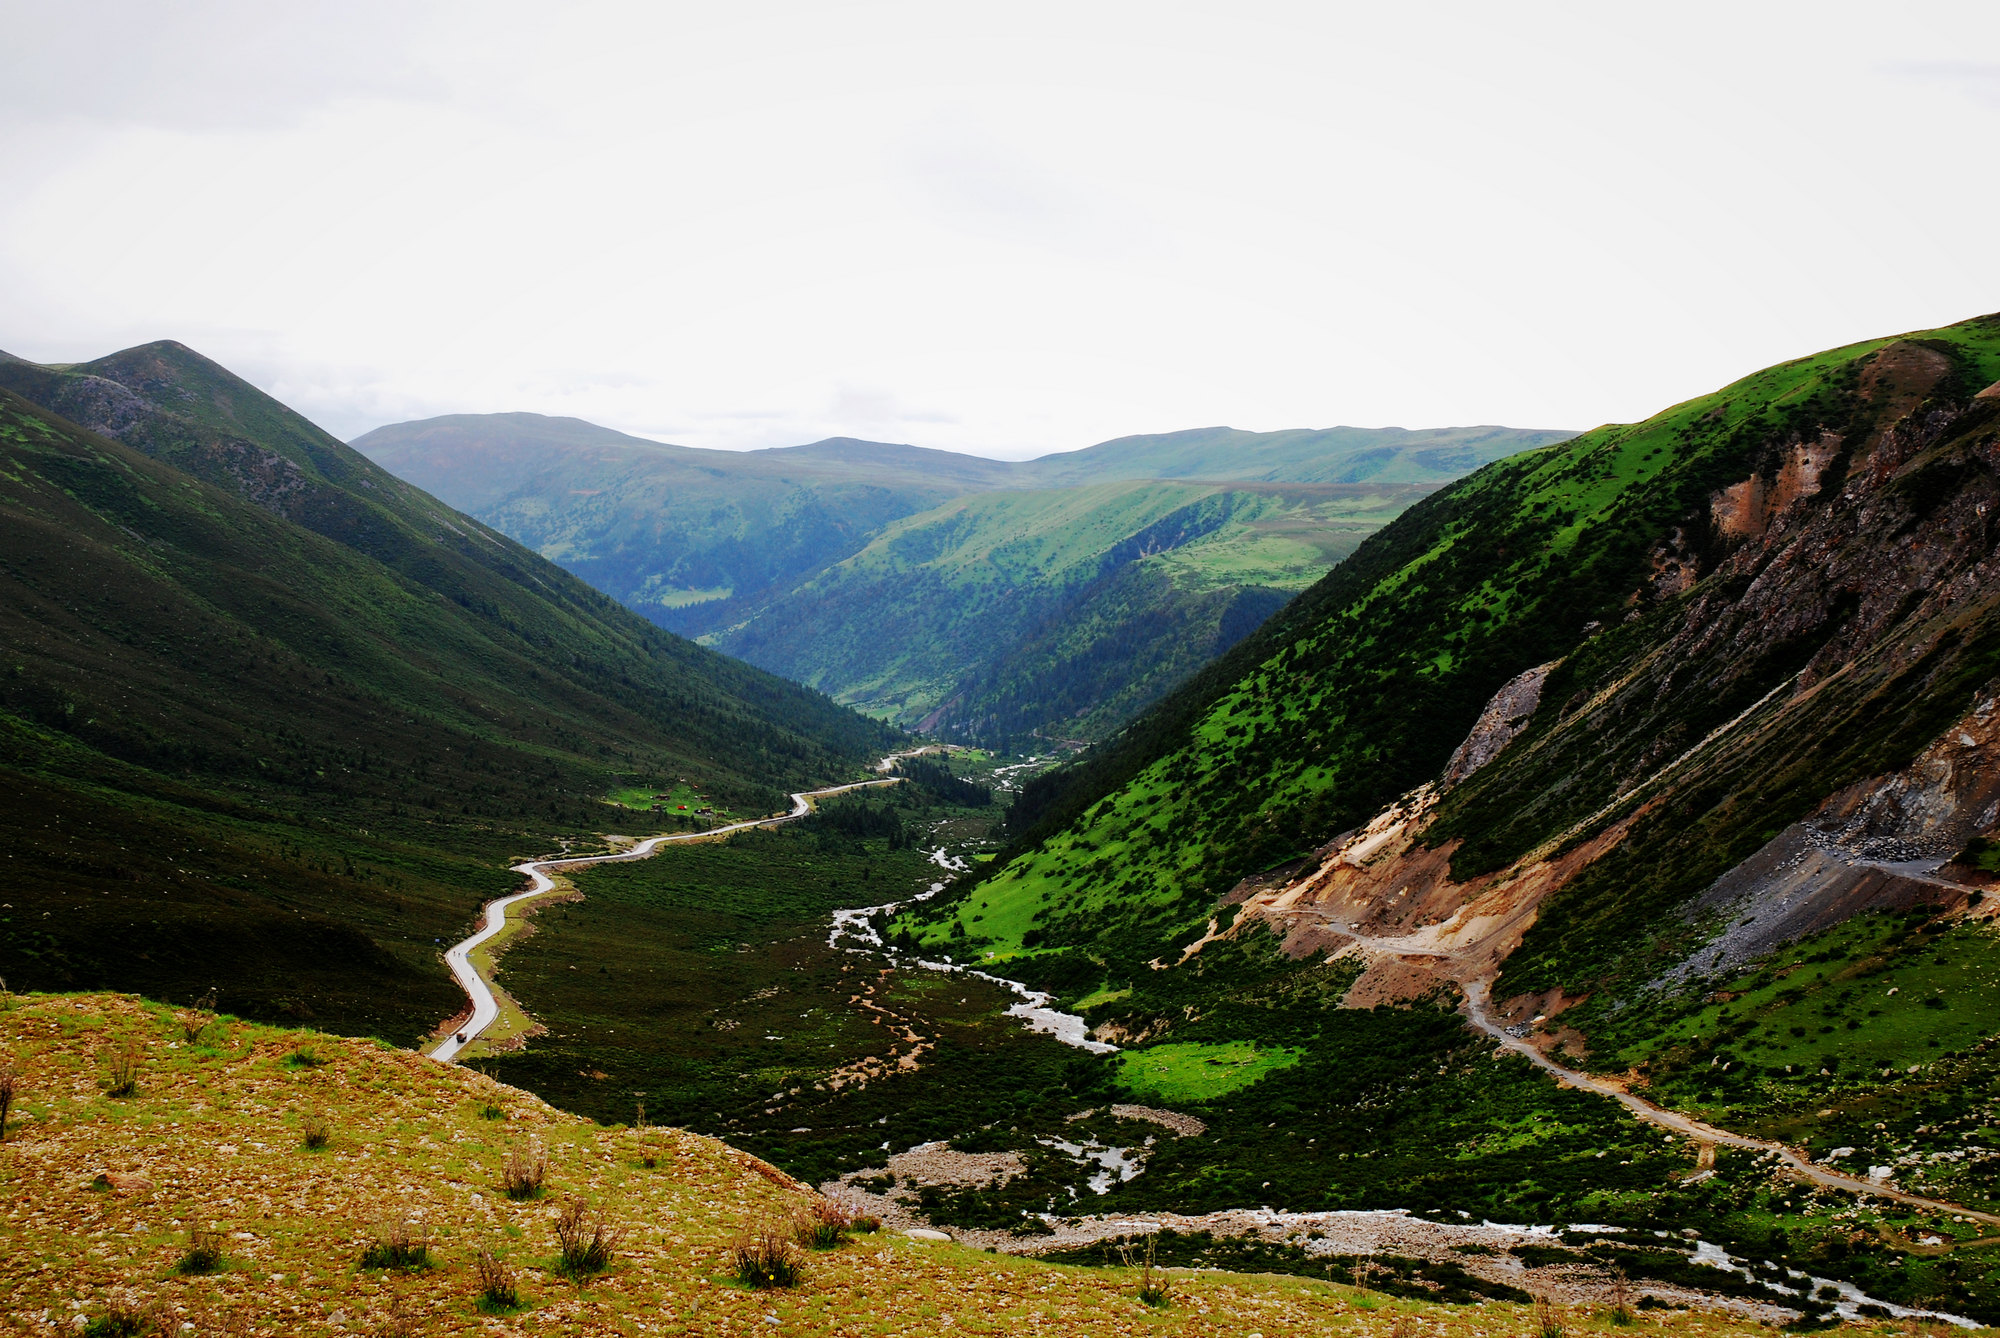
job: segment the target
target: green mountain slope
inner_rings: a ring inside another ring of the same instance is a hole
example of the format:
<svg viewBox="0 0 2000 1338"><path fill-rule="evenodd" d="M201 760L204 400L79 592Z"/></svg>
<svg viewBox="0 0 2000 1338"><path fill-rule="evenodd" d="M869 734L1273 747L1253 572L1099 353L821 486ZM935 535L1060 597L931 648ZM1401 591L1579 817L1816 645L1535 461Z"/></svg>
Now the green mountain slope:
<svg viewBox="0 0 2000 1338"><path fill-rule="evenodd" d="M709 639L716 646L906 726L983 738L1100 736L1242 637L1424 490L1330 485L1226 485L1125 481L1062 489L981 493L893 523L857 554L765 605L743 623Z"/></svg>
<svg viewBox="0 0 2000 1338"><path fill-rule="evenodd" d="M736 622L763 597L857 551L882 525L987 483L994 463L904 447L883 447L896 458L851 462L851 449L875 444L831 442L794 450L745 453L693 449L638 439L575 420L527 414L462 415L384 427L355 440L354 447L378 464L476 516L669 629L693 636Z"/></svg>
<svg viewBox="0 0 2000 1338"><path fill-rule="evenodd" d="M227 1007L409 1037L450 1013L459 998L435 959L434 940L457 938L480 901L514 885L507 861L607 826L602 796L618 785L688 778L739 807L775 806L789 785L848 773L888 738L882 729L818 695L664 633L530 552L392 477L236 378L177 345L152 345L69 370L0 363L0 380L121 433L131 444L93 433L11 392L0 403L0 642L0 835L7 893L0 915L0 973L19 987L114 986L177 999L215 986Z"/></svg>
<svg viewBox="0 0 2000 1338"><path fill-rule="evenodd" d="M1989 1213L2000 1209L2000 993L1991 968L2000 816L2000 316L1799 358L1663 412L1495 464L1415 505L1257 632L1107 744L1030 787L1014 810L1015 845L941 905L916 907L895 925L907 943L1002 963L1003 973L1052 988L1128 1049L1129 1091L1163 1083L1245 1141L1152 1165L1130 1205L1206 1201L1219 1183L1275 1206L1437 1206L1698 1233L1786 1267L1855 1280L1880 1297L2000 1318L2000 1269L1950 1241L1980 1228L1941 1211L1877 1230L1884 1204L1803 1187L1752 1153L1661 1184L1546 1127L1555 1143L1518 1161L1520 1122L1425 1132L1436 1111L1464 1110L1461 1083L1489 1065L1415 1055L1384 1087L1353 1094L1354 1064L1399 1016L1472 1035L1452 1008L1491 995L1494 1021L1549 1055L1732 1131L1802 1148L1821 1164ZM1249 1084L1204 1098L1213 1065L1241 1066ZM1269 1149L1269 1128L1313 1134Z"/></svg>
<svg viewBox="0 0 2000 1338"><path fill-rule="evenodd" d="M1341 427L1258 432L1218 427L1113 439L1078 451L1040 457L1025 466L1041 486L1143 478L1346 483L1435 483L1457 478L1493 461L1567 439L1573 432L1486 427L1410 430Z"/></svg>
<svg viewBox="0 0 2000 1338"><path fill-rule="evenodd" d="M1044 807L1035 841L981 890L1009 908L996 942L1015 947L1034 916L1061 921L1069 904L1110 940L1141 921L1153 926L1124 952L1146 956L1206 917L1217 896L1245 875L1311 848L1439 773L1496 689L1526 668L1569 655L1597 625L1618 625L1645 608L1666 541L1700 551L1711 495L1768 467L1782 444L1826 430L1852 437L1879 408L1855 391L1867 359L1891 341L1879 340L1788 363L1635 425L1604 427L1566 442L1495 464L1411 508L1253 638L1060 782L1052 778L1022 814ZM1543 799L1476 838L1491 850L1481 863L1516 857L1624 782L1609 759L1591 761L1595 784L1558 786L1564 803ZM1969 399L1969 383L1997 373L1990 320L1930 333L1954 366L1949 390ZM1773 684L1752 671L1683 727L1691 738L1755 700ZM1795 671L1798 646L1771 661Z"/></svg>
<svg viewBox="0 0 2000 1338"><path fill-rule="evenodd" d="M1990 317L1783 363L1640 423L1608 427L1489 467L1413 506L1277 617L1113 740L1022 795L1013 848L943 906L917 908L897 923L907 940L989 959L1076 1000L1109 1035L1147 1042L1127 1059L1139 1075L1244 1043L1297 1063L1225 1098L1247 1128L1278 1118L1403 1157L1410 1127L1330 1101L1345 1075L1325 1066L1379 1028L1384 1003L1426 1014L1487 990L1517 1037L1717 1123L1991 1213L2000 1203L2000 1162L1981 1152L2000 1074L1990 855L2000 832L2000 401L2000 318ZM1620 1182L1616 1168L1535 1169L1497 1200L1635 1226L1684 1220L1771 1257L1912 1295L1873 1236L1854 1236L1850 1197L1797 1194L1766 1166L1747 1161L1684 1199ZM1372 1177L1297 1145L1267 1202L1354 1204ZM2000 1273L1957 1255L1937 1303L2000 1315ZM1406 1069L1398 1102L1451 1104L1452 1065ZM1151 1186L1160 1203L1212 1184L1215 1149L1201 1158ZM1460 1175L1484 1133L1433 1172ZM1443 1201L1472 1211L1470 1181Z"/></svg>

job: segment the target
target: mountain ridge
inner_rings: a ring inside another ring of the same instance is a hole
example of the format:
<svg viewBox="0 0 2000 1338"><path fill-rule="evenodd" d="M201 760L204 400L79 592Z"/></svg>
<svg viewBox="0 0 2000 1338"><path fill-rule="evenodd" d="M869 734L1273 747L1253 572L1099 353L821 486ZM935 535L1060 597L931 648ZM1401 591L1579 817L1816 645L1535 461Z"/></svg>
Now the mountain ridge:
<svg viewBox="0 0 2000 1338"><path fill-rule="evenodd" d="M663 632L534 554L400 481L188 349L155 345L64 370L0 363L0 622L10 654L0 672L0 758L10 906L0 917L0 974L27 987L120 983L162 997L191 997L214 986L237 1012L304 1017L402 1037L427 1028L459 1006L430 949L510 881L508 854L588 837L606 823L605 793L639 782L690 782L758 812L799 779L840 778L875 754L891 735L822 697ZM6 388L33 390L133 439L100 435Z"/></svg>
<svg viewBox="0 0 2000 1338"><path fill-rule="evenodd" d="M1260 434L1221 428L1123 440L1014 463L852 437L752 452L699 454L563 424L531 442L544 421L529 415L463 416L385 427L355 441L385 466L441 493L659 623L907 726L947 730L955 738L1096 737L1237 636L1252 611L1267 614L1399 507L1477 462L1563 437L1561 433L1507 429L1337 429ZM1062 581L1017 580L1010 586L1027 604L1009 614L1036 645L1018 674L1004 661L1005 636L927 642L933 621L916 589L924 562L886 579L856 582L841 575L893 532L904 547L952 543L953 507L961 498L986 497L983 507L1034 512L1060 490L1097 490L1111 508L1077 523L1095 531L1127 509L1118 500L1160 473L1191 490L1229 489L1237 513L1226 563L1141 564L1147 542L1137 532L1105 535L1100 550L1128 553L1122 584L1101 598L1070 598ZM786 624L802 621L866 630L867 646L808 645ZM1167 638L1178 648L1149 666L1134 661L1141 642ZM1253 480L1230 486L1231 465L1246 463Z"/></svg>

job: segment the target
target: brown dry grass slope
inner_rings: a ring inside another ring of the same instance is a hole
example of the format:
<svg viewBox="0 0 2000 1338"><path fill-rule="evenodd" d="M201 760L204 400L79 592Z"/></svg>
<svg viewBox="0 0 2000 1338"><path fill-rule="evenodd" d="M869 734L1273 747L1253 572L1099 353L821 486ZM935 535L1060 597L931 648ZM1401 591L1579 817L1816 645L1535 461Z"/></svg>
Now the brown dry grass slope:
<svg viewBox="0 0 2000 1338"><path fill-rule="evenodd" d="M556 1111L532 1095L382 1044L221 1019L191 1044L171 1011L124 995L22 995L0 1013L0 1061L18 1066L22 1093L0 1154L0 1329L23 1334L103 1332L116 1314L153 1327L121 1330L194 1335L669 1334L1390 1334L1488 1338L1534 1330L1525 1306L1428 1306L1329 1284L1213 1273L1168 1275L1169 1307L1143 1305L1135 1273L1054 1266L884 1233L811 1253L804 1283L789 1291L753 1291L733 1280L730 1249L762 1226L783 1226L818 1198L777 1171L714 1140L672 1130L605 1127ZM558 1219L577 1200L609 1229L610 1265L576 1285L559 1276ZM517 1202L504 1191L504 1167L516 1148L546 1156L542 1196ZM482 1252L511 1275L523 1307L500 1315L478 1310ZM1690 1338L1750 1332L1752 1324L1715 1315L1672 1314L1641 1325ZM401 1270L362 1267L368 1249L428 1247L429 1267ZM132 1095L108 1096L107 1065L134 1048L141 1059ZM218 1246L222 1261L211 1272L182 1271L192 1245ZM1608 1317L1576 1311L1566 1317L1571 1332L1606 1328ZM304 1145L317 1121L329 1135L321 1150Z"/></svg>

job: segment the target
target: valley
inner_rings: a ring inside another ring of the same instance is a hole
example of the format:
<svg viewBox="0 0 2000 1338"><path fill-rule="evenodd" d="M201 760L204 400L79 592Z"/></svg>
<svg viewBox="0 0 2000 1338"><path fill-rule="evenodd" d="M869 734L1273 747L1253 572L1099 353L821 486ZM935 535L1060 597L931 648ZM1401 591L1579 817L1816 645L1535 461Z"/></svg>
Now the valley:
<svg viewBox="0 0 2000 1338"><path fill-rule="evenodd" d="M414 1038L471 996L429 1051L604 1129L680 1129L914 1239L1113 1271L1140 1248L1166 1266L1252 1270L1453 1308L1557 1296L1576 1306L1688 1307L1787 1325L2000 1319L2000 1064L1991 999L2000 730L1988 555L2000 326L1988 320L1801 358L1646 421L1541 444L1451 481L1397 478L1422 452L1395 454L1366 481L1117 477L1119 469L1202 459L1203 439L1119 445L1101 477L1057 478L850 441L757 463L774 527L804 472L901 471L905 492L694 643L648 624L536 555L408 487L176 345L130 351L83 370L3 364L11 455L15 653L4 699L28 877L9 878L1 947L31 1013L94 981L291 1021ZM615 450L638 473L655 451L575 424L565 449ZM1223 444L1281 475L1290 444L1237 436ZM803 686L717 653L751 644ZM178 851L164 884L128 861ZM547 465L525 422L523 478Z"/></svg>
<svg viewBox="0 0 2000 1338"><path fill-rule="evenodd" d="M1018 1030L1008 993L972 974L941 975L888 953L854 955L868 922L834 905L855 882L822 831L768 829L578 876L584 893L513 966L558 1030L518 1059L497 1056L476 1066L610 1121L630 1108L684 1127L713 1131L899 1227L943 1228L969 1244L1083 1262L1117 1262L1112 1243L1139 1227L1203 1244L1185 1259L1322 1275L1391 1253L1375 1285L1403 1295L1520 1298L1525 1284L1603 1303L1613 1265L1633 1264L1615 1237L1636 1222L1686 1223L1695 1198L1660 1190L1712 1180L1723 1148L1730 1178L1782 1187L1786 1167L1812 1184L1872 1199L1886 1230L1931 1231L1941 1213L1972 1224L2000 1219L1824 1170L1780 1146L1715 1129L1559 1065L1486 1018L1482 983L1469 988L1464 1012L1498 1047L1483 1056L1459 1019L1438 1012L1436 1034L1477 1068L1519 1053L1536 1068L1506 1067L1525 1130L1545 1120L1542 1072L1558 1073L1571 1093L1554 1117L1588 1186L1568 1210L1614 1226L1558 1242L1527 1228L1460 1227L1449 1208L1497 1172L1522 1167L1546 1181L1564 1148L1533 1137L1506 1158L1465 1157L1455 1191L1431 1182L1414 1217L1399 1160L1388 1162L1383 1192L1360 1209L1247 1211L1244 1202L1297 1201L1297 1184L1264 1188L1199 1212L1185 1181L1162 1195L1151 1182L1190 1153L1209 1169L1257 1169L1246 1154L1265 1139L1218 1099L1261 1089L1326 1041L1286 1050L1240 1040L1175 1042L1091 1056ZM1689 1264L1670 1252L1636 1266L1642 1294L1707 1305L1722 1295L1781 1318L1797 1314L1796 1294ZM922 855L881 836L847 848L863 859L861 882L893 901L934 893L944 848ZM844 816L837 800L812 820L863 831L924 813L906 792ZM926 836L981 845L990 823L974 811L930 810ZM1844 1287L1840 1314L1906 1314L1906 1307L1822 1275L1813 1286ZM723 979L674 948L698 924L722 935L705 948L730 963ZM1510 1122L1490 1099L1472 1112L1448 1096L1443 1103L1471 1125ZM1411 1156L1440 1145L1439 1129L1405 1130ZM1619 1105L1672 1133L1664 1147L1625 1116ZM1194 1064L1183 1078L1156 1075L1156 1058ZM1408 955L1410 943L1365 939L1371 951ZM827 896L818 915L794 893L810 885ZM1623 1147L1628 1175L1596 1164ZM1276 1150L1310 1159L1314 1150L1285 1138ZM600 977L631 973L634 984L609 991ZM1407 1049L1381 1075L1411 1073ZM1730 1223L1697 1210L1698 1231ZM1531 1270L1566 1266L1560 1284ZM608 1007L626 989L644 1001ZM740 918L765 907L765 924Z"/></svg>

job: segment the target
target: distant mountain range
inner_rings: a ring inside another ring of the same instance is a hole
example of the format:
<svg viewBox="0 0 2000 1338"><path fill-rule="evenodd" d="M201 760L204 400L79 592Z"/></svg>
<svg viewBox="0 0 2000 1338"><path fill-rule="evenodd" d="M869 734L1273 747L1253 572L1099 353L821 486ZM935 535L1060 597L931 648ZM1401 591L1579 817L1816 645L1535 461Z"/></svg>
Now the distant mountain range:
<svg viewBox="0 0 2000 1338"><path fill-rule="evenodd" d="M1344 428L1258 433L1219 428L1116 439L1082 450L1013 463L906 445L836 438L803 446L737 453L653 443L576 420L514 414L452 416L380 428L352 444L380 465L469 511L659 623L901 725L1000 742L1029 735L1096 738L1231 644L1424 492L1496 458L1558 442L1568 433L1487 427L1420 431Z"/></svg>

